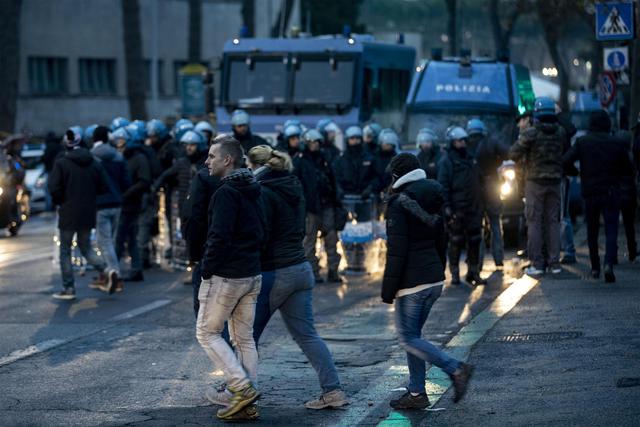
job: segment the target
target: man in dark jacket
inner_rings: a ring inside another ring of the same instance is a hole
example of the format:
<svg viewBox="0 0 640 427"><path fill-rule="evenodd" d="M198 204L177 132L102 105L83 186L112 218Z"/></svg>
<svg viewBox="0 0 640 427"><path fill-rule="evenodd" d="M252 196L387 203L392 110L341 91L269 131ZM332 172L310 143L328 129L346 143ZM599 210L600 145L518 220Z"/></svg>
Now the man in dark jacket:
<svg viewBox="0 0 640 427"><path fill-rule="evenodd" d="M504 252L502 222L502 202L499 195L500 181L498 170L503 161L508 158L509 146L488 134L485 124L480 119L471 119L467 124L467 132L475 148L475 158L483 178L482 203L482 216L488 218L491 232L491 250L496 269L502 269L504 262ZM482 262L481 256L479 269L481 270Z"/></svg>
<svg viewBox="0 0 640 427"><path fill-rule="evenodd" d="M543 275L547 266L553 274L562 272L559 262L560 242L561 181L563 174L562 156L566 138L564 129L558 124L555 111L555 103L549 98L541 97L536 99L534 106L534 125L524 130L510 149L509 156L513 161L526 163L525 184L525 215L528 227L528 236L527 249L532 265L525 271L529 275L534 276ZM546 247L546 259L542 247Z"/></svg>
<svg viewBox="0 0 640 427"><path fill-rule="evenodd" d="M184 230L184 234L187 245L192 266L192 278L194 310L197 319L199 305L198 294L202 278L201 271L201 262L204 250L208 228L208 219L207 214L211 199L220 184L220 178L210 175L207 167L199 169L192 181L189 194L185 203Z"/></svg>
<svg viewBox="0 0 640 427"><path fill-rule="evenodd" d="M143 267L138 239L138 231L139 217L142 207L142 198L148 192L151 182L151 172L147 158L142 152L142 145L133 140L126 129L122 128L115 131L112 135L115 144L126 160L128 169L132 184L123 194L123 203L116 241L116 253L120 259L126 246L132 261L129 276L125 277L124 281L144 281L144 276L142 271Z"/></svg>
<svg viewBox="0 0 640 427"><path fill-rule="evenodd" d="M231 116L231 125L234 138L239 141L245 153L246 153L252 148L259 145L268 145L267 141L261 137L255 134L253 134L250 128L250 115L243 110L235 110Z"/></svg>
<svg viewBox="0 0 640 427"><path fill-rule="evenodd" d="M111 293L117 290L123 290L119 280L120 274L119 260L115 248L115 239L122 206L122 194L128 189L131 184L126 162L123 157L114 147L109 144L109 129L103 126L98 126L95 130L93 136L93 147L91 152L105 170L107 178L108 190L105 194L99 195L97 199L96 241L107 267L108 281L102 285L96 285L99 289Z"/></svg>
<svg viewBox="0 0 640 427"><path fill-rule="evenodd" d="M429 179L437 179L438 173L438 164L443 153L438 143L438 138L435 132L427 127L420 129L416 138L416 147L418 151L417 157L420 163L420 167L424 170Z"/></svg>
<svg viewBox="0 0 640 427"><path fill-rule="evenodd" d="M449 129L446 137L449 143L449 149L441 159L438 166L438 182L443 186L445 218L447 222L449 237L449 266L451 274L451 284L460 285L459 262L461 254L466 242L467 254L467 273L465 279L467 283L473 286L486 284L485 280L480 277L479 264L479 256L481 240L481 225L482 218L480 209L482 188L480 171L475 160L466 150L466 142L468 135L464 129L456 126Z"/></svg>
<svg viewBox="0 0 640 427"><path fill-rule="evenodd" d="M303 242L306 258L311 264L317 284L324 281L320 275L320 268L318 258L316 254L316 244L318 231L321 232L327 257L328 271L327 282L341 282L342 280L338 273L338 267L340 263L340 256L337 251L336 209L341 205L337 195L337 188L333 170L319 149L323 139L321 134L316 129L309 129L303 136L305 149L294 159L294 173L301 182L305 199L306 213L306 233Z"/></svg>
<svg viewBox="0 0 640 427"><path fill-rule="evenodd" d="M77 244L82 254L94 267L99 272L101 281L105 282L109 279L104 277L105 264L102 260L91 248L90 237L91 230L96 224L96 197L100 194L105 193L108 189L104 170L87 149L80 147L82 136L69 130L65 134L63 141L67 149L67 153L56 161L49 177L48 185L54 205L59 205L59 219L58 223L60 247L60 263L63 285L63 290L52 295L55 299L70 300L75 299L75 290L73 270L71 259L73 236L77 233Z"/></svg>
<svg viewBox="0 0 640 427"><path fill-rule="evenodd" d="M407 352L409 375L408 391L398 399L390 401L394 409L424 409L430 405L425 389L426 372L425 361L437 366L450 376L455 389L454 403L463 397L473 370L471 366L453 358L422 338L422 330L431 308L442 292L445 275L444 227L441 215L443 202L443 189L436 181L427 179L416 157L403 152L392 160L390 166L393 178L393 194L389 201L386 217L387 229L387 248L385 269L382 286L382 301L389 304L395 303L396 327L401 345Z"/></svg>
<svg viewBox="0 0 640 427"><path fill-rule="evenodd" d="M45 141L45 148L43 158L44 169L48 177L49 176L53 168L55 162L58 157L64 150L64 149L59 138L57 138L53 132L48 132ZM48 185L45 189L45 198L46 210L49 211L53 209L53 206L50 193L49 194Z"/></svg>
<svg viewBox="0 0 640 427"><path fill-rule="evenodd" d="M212 198L209 210L209 225L206 244L202 262L202 283L199 292L200 307L197 320L196 337L215 366L224 372L228 390L232 393L229 405L216 412L219 419L229 419L257 400L260 395L254 386L256 382L258 358L253 333L256 301L261 287L261 271L260 252L264 238L264 215L260 200L261 191L250 170L242 168L244 154L240 143L232 137L225 136L210 147L206 163L210 174L221 178L221 184ZM226 321L230 321L230 332L238 357L221 336Z"/></svg>
<svg viewBox="0 0 640 427"><path fill-rule="evenodd" d="M579 161L580 165L581 186L582 194L585 200L585 217L587 225L587 236L593 277L598 278L600 274L600 260L598 250L598 239L600 216L604 216L605 233L606 239L605 268L604 273L606 282L615 282L613 267L617 254L618 220L620 212L620 200L621 182L625 176L633 173L633 166L628 144L625 140L610 135L611 123L608 113L604 110L591 113L589 124L589 133L577 139L574 145L563 157L563 162L569 164Z"/></svg>

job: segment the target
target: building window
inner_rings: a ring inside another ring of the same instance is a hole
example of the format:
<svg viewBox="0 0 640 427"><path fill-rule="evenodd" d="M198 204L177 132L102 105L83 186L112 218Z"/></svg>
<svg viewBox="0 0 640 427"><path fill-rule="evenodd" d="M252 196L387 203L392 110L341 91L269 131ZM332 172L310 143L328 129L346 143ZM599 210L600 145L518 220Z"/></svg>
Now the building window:
<svg viewBox="0 0 640 427"><path fill-rule="evenodd" d="M68 93L67 74L67 58L39 57L30 57L28 60L28 65L29 87L30 93L38 95L47 95L64 94Z"/></svg>
<svg viewBox="0 0 640 427"><path fill-rule="evenodd" d="M181 94L180 83L180 75L179 73L180 69L189 64L189 61L182 60L178 60L173 62L174 68L173 66L174 78L174 94L178 96ZM208 69L208 62L204 61L199 63Z"/></svg>
<svg viewBox="0 0 640 427"><path fill-rule="evenodd" d="M164 66L164 61L158 59L157 63L158 83L158 95L165 95L163 74ZM152 79L151 70L152 70L151 66L152 60L145 60L146 91L147 95L151 95L151 83Z"/></svg>
<svg viewBox="0 0 640 427"><path fill-rule="evenodd" d="M79 80L80 92L84 94L109 95L117 94L116 88L115 67L116 61L112 59L79 59Z"/></svg>

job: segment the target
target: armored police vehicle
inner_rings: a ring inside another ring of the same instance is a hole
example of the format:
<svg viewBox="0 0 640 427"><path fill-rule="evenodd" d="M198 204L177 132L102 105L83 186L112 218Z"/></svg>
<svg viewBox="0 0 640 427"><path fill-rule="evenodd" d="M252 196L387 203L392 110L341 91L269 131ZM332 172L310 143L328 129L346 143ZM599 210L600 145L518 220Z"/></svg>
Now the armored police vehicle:
<svg viewBox="0 0 640 427"><path fill-rule="evenodd" d="M360 124L369 120L375 120L385 126L401 127L403 109L415 63L415 49L402 44L378 42L371 35L339 35L299 38L236 38L225 43L221 67L221 88L216 112L219 129L227 129L230 125L230 115L233 110L239 108L246 110L251 116L251 130L273 141L283 122L294 117L307 127L314 127L321 118L329 117L343 129L348 126Z"/></svg>

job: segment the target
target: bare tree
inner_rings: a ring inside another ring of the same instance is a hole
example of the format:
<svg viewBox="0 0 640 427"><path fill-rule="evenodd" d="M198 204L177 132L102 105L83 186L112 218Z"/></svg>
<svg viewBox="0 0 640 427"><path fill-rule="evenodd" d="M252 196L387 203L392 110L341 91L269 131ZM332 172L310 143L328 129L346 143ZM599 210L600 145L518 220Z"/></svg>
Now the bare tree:
<svg viewBox="0 0 640 427"><path fill-rule="evenodd" d="M13 132L15 125L15 120L17 112L17 105L20 57L20 19L22 4L22 0L0 0L0 9L2 12L0 15L0 57L4 58L3 64L0 68L0 108L0 131L4 131Z"/></svg>
<svg viewBox="0 0 640 427"><path fill-rule="evenodd" d="M248 32L247 36L253 37L255 33L255 0L242 0L242 7L241 12L243 21L243 25L247 28Z"/></svg>
<svg viewBox="0 0 640 427"><path fill-rule="evenodd" d="M446 5L448 13L448 23L447 28L449 40L450 55L454 57L457 53L457 34L458 30L457 7L457 0L445 0Z"/></svg>
<svg viewBox="0 0 640 427"><path fill-rule="evenodd" d="M125 59L126 67L126 78L127 94L131 118L145 120L147 117L145 100L146 92L144 65L142 54L142 48L140 18L140 10L138 0L121 0L121 6L123 18Z"/></svg>
<svg viewBox="0 0 640 427"><path fill-rule="evenodd" d="M531 12L533 8L531 2L527 0L519 0L507 2L498 0L491 0L489 6L489 13L496 50L505 50L509 48L510 44L510 40L513 34L518 18L522 15Z"/></svg>
<svg viewBox="0 0 640 427"><path fill-rule="evenodd" d="M188 58L190 63L200 63L201 59L202 21L202 0L189 0L189 25Z"/></svg>
<svg viewBox="0 0 640 427"><path fill-rule="evenodd" d="M281 30L281 28L285 28L286 33L286 26L289 21L291 14L294 2L294 0L283 0L280 13L279 12L278 17L271 30L271 37L279 37ZM282 21L284 16L284 22Z"/></svg>

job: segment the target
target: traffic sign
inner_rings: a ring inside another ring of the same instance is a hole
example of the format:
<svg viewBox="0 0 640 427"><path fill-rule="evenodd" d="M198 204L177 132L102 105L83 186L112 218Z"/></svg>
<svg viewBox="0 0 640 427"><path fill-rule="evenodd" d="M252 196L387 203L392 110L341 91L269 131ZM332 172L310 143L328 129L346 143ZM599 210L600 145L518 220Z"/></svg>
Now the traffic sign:
<svg viewBox="0 0 640 427"><path fill-rule="evenodd" d="M605 48L603 49L604 55L604 70L609 71L622 71L628 68L629 65L628 60L628 47L624 46L625 47Z"/></svg>
<svg viewBox="0 0 640 427"><path fill-rule="evenodd" d="M614 74L610 71L604 71L598 78L598 89L599 99L601 104L603 108L607 108L611 104L615 98L616 92L616 78Z"/></svg>
<svg viewBox="0 0 640 427"><path fill-rule="evenodd" d="M600 3L596 4L596 23L595 27L597 40L626 40L633 39L635 34L634 23L634 4L630 2L609 2L605 3Z"/></svg>

